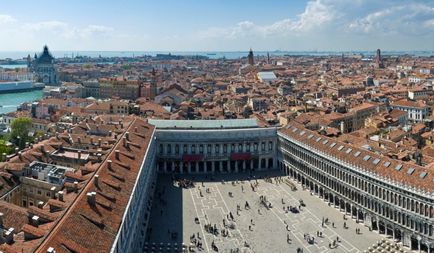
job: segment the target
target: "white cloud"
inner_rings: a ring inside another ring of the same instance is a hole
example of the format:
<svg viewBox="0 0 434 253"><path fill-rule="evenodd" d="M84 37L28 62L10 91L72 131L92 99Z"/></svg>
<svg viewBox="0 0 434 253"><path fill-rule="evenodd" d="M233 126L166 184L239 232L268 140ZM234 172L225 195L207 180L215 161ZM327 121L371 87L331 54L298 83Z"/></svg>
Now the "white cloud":
<svg viewBox="0 0 434 253"><path fill-rule="evenodd" d="M8 24L12 23L16 21L12 16L8 15L6 15L0 14L0 25L4 24Z"/></svg>

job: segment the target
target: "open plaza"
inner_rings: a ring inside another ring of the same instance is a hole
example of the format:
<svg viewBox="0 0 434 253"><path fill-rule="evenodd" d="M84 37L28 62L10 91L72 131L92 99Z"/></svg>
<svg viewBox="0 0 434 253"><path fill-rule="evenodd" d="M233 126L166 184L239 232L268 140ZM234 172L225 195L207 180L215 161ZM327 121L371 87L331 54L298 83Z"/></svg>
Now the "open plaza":
<svg viewBox="0 0 434 253"><path fill-rule="evenodd" d="M275 172L274 175L259 174L251 175L246 174L236 175L197 176L187 176L180 178L174 178L168 175L161 175L158 180L144 252L253 252L257 253L270 252L311 252L376 252L373 247L380 242L384 247L385 252L405 252L394 247L395 243L383 235L370 231L367 227L351 218L309 191L288 177Z"/></svg>

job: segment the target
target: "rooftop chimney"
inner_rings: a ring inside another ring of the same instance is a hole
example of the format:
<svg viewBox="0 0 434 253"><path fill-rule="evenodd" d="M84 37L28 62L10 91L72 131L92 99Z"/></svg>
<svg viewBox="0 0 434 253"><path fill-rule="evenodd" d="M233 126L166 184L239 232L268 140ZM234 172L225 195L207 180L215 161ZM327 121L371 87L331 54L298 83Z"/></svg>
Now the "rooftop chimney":
<svg viewBox="0 0 434 253"><path fill-rule="evenodd" d="M101 153L97 153L97 157L99 163L100 162L102 161L102 154Z"/></svg>
<svg viewBox="0 0 434 253"><path fill-rule="evenodd" d="M94 177L94 185L97 187L99 187L99 176L97 173Z"/></svg>
<svg viewBox="0 0 434 253"><path fill-rule="evenodd" d="M110 170L112 170L112 160L107 160L108 168Z"/></svg>
<svg viewBox="0 0 434 253"><path fill-rule="evenodd" d="M49 247L47 250L47 253L56 253L55 249L53 247Z"/></svg>
<svg viewBox="0 0 434 253"><path fill-rule="evenodd" d="M62 191L58 191L58 197L59 201L64 201L64 192Z"/></svg>
<svg viewBox="0 0 434 253"><path fill-rule="evenodd" d="M98 146L101 147L102 145L102 140L100 137L98 140Z"/></svg>
<svg viewBox="0 0 434 253"><path fill-rule="evenodd" d="M77 192L78 192L78 181L74 181L74 191Z"/></svg>
<svg viewBox="0 0 434 253"><path fill-rule="evenodd" d="M95 206L96 200L96 192L89 192L86 194L88 203L93 206L94 204Z"/></svg>
<svg viewBox="0 0 434 253"><path fill-rule="evenodd" d="M78 137L77 140L78 143L81 144L81 137Z"/></svg>
<svg viewBox="0 0 434 253"><path fill-rule="evenodd" d="M134 132L137 133L138 129L137 127L134 127Z"/></svg>
<svg viewBox="0 0 434 253"><path fill-rule="evenodd" d="M54 186L50 188L51 196L54 200L55 198L55 193L56 187Z"/></svg>
<svg viewBox="0 0 434 253"><path fill-rule="evenodd" d="M81 158L81 150L78 150L77 152L78 156L78 160L82 159Z"/></svg>
<svg viewBox="0 0 434 253"><path fill-rule="evenodd" d="M126 139L129 141L129 133L128 130L125 134Z"/></svg>
<svg viewBox="0 0 434 253"><path fill-rule="evenodd" d="M120 160L120 151L119 150L115 150L115 158L118 160Z"/></svg>
<svg viewBox="0 0 434 253"><path fill-rule="evenodd" d="M42 201L40 201L37 203L37 207L41 209L43 208L44 202Z"/></svg>
<svg viewBox="0 0 434 253"><path fill-rule="evenodd" d="M5 236L6 243L11 244L13 243L14 239L14 228L10 227L12 228L9 228L6 232L5 230L4 238Z"/></svg>
<svg viewBox="0 0 434 253"><path fill-rule="evenodd" d="M38 227L39 225L39 217L35 215L33 215L31 219L31 225L35 227Z"/></svg>
<svg viewBox="0 0 434 253"><path fill-rule="evenodd" d="M125 136L122 138L123 142L123 146L126 147L127 147L127 138Z"/></svg>
<svg viewBox="0 0 434 253"><path fill-rule="evenodd" d="M3 222L3 218L4 214L0 212L0 228L4 228Z"/></svg>

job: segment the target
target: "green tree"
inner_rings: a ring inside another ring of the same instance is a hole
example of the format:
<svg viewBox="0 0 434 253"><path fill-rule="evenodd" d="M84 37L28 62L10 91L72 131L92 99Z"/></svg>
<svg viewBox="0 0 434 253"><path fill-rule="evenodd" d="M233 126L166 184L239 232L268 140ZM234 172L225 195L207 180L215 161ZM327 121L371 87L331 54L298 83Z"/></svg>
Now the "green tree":
<svg viewBox="0 0 434 253"><path fill-rule="evenodd" d="M23 117L22 118L18 118L13 120L11 124L11 137L10 141L20 148L21 149L25 148L25 143L27 142L31 142L32 138L29 134L32 124L32 118Z"/></svg>

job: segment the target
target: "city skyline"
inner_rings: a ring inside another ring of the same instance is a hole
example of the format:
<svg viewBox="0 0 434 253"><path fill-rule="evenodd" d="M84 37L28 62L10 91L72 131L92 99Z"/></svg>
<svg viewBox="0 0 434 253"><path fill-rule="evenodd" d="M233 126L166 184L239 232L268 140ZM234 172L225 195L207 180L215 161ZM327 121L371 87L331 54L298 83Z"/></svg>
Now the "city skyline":
<svg viewBox="0 0 434 253"><path fill-rule="evenodd" d="M83 1L59 4L54 1L47 0L35 3L30 1L3 2L0 14L0 30L6 39L0 43L0 51L39 51L42 45L47 44L55 51L63 50L134 51L237 51L252 47L254 50L327 51L349 51L382 49L386 51L413 50L434 50L431 42L434 38L434 3L427 1L353 1L331 0L299 1L294 2L276 1L269 3L258 1L235 1L204 2L192 0L180 2L175 1L155 2L130 1L126 4L112 1L104 2L95 1L90 3Z"/></svg>

